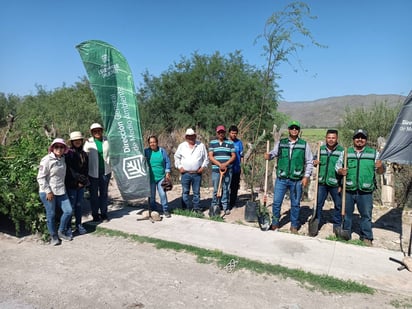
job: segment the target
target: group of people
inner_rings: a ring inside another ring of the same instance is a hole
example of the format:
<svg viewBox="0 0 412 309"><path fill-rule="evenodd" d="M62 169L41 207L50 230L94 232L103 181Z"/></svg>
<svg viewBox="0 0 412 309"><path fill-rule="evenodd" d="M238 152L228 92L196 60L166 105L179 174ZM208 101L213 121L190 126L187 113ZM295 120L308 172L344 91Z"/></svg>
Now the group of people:
<svg viewBox="0 0 412 309"><path fill-rule="evenodd" d="M308 184L314 166L319 166L317 178L318 183L316 215L322 225L322 209L329 193L334 203L333 225L336 232L343 223L343 229L351 234L354 208L356 203L360 216L360 239L368 245L372 245L373 238L372 225L373 192L375 188L375 172L381 175L384 171L384 165L378 158L378 154L376 150L366 145L368 137L366 130L360 129L353 134L353 146L345 150L338 142L338 131L333 129L326 130L325 144L321 146L315 158L307 142L300 137L301 124L295 120L288 123L288 136L276 142L273 149L263 155L266 160L277 159L271 222L270 229L276 231L281 227L281 208L286 192L289 191L290 201L290 232L297 233L300 226L300 206L303 190ZM108 205L108 188L111 175L111 168L109 162L109 145L101 124L95 123L90 126L91 137L85 140L80 131L70 132L69 147L62 138L55 138L48 149L48 154L41 159L37 178L40 198L46 209L47 227L51 237L51 244L58 245L62 240L72 240L72 212L74 212L76 231L80 234L87 233L81 222L82 216L81 207L85 188L89 187L92 216L95 222L108 221L107 209ZM185 131L185 141L179 144L174 156L175 167L179 170L182 188L182 208L202 213L200 202L200 190L203 173L211 162L213 193L210 209L218 209L218 214L222 211L228 216L237 201L243 157L243 144L237 137L239 129L235 126L230 126L227 139L225 126L219 124L216 128L216 138L210 141L207 149L204 143L198 141L196 133L191 127ZM158 139L155 135L148 137L148 147L143 150L149 167L150 181L150 190L149 205L152 210L156 210L156 191L158 192L164 217L171 217L168 204L166 190L171 187L171 162L165 149L159 146ZM59 227L55 230L55 215L56 205L62 210ZM343 193L345 193L345 218L341 215ZM346 189L342 192L343 181ZM192 199L189 198L192 189Z"/></svg>
<svg viewBox="0 0 412 309"><path fill-rule="evenodd" d="M335 234L343 223L343 229L351 235L354 209L355 203L358 209L360 217L360 238L366 245L371 246L373 239L372 226L373 192L375 188L375 173L382 174L385 168L382 161L378 160L378 154L376 150L366 145L368 137L366 130L360 129L356 130L353 135L353 146L347 148L345 157L345 150L338 142L338 131L333 129L326 130L325 144L320 147L320 151L314 159L309 146L300 136L301 124L297 121L291 121L288 125L288 137L278 141L270 152L263 154L266 160L277 158L276 179L274 186L274 196L273 200L271 230L278 230L280 226L281 207L285 194L289 189L291 206L290 215L290 231L296 234L300 226L299 217L301 200L303 188L307 186L314 166L319 166L319 172L317 176L318 186L317 196L316 215L321 226L323 206L329 193L334 203L333 225ZM345 205L342 206L342 193L345 193ZM345 215L342 219L342 207L345 207ZM344 181L346 190L342 191Z"/></svg>
<svg viewBox="0 0 412 309"><path fill-rule="evenodd" d="M198 213L202 213L202 209L200 203L200 190L203 172L211 162L212 166L213 197L210 207L221 208L227 216L236 204L240 184L241 164L243 157L243 143L237 138L238 132L238 128L234 126L229 127L229 138L226 137L226 129L222 124L216 127L216 139L211 140L207 150L206 145L198 140L196 133L192 128L188 128L185 133L185 141L179 144L174 156L175 168L179 169L182 189L182 208L194 211ZM145 150L145 154L148 161L151 173L151 183L155 183L152 187L150 201L151 208L155 207L155 189L158 191L165 217L170 217L170 213L168 209L166 192L165 194L162 184L166 179L170 178L170 161L164 149L158 146L157 137L151 136L148 141L150 146ZM153 157L153 153L159 153L158 157L164 158L156 163ZM158 178L153 178L152 174L154 170L160 171ZM192 190L192 198L189 197Z"/></svg>
<svg viewBox="0 0 412 309"><path fill-rule="evenodd" d="M70 132L69 145L61 138L54 139L48 149L48 154L41 159L37 179L39 186L39 195L46 211L47 228L51 238L51 245L59 245L62 240L73 240L72 217L74 211L75 229L80 235L87 232L82 223L82 205L85 188L89 188L90 194L90 199L93 221L97 222L109 220L107 215L108 201L108 188L111 175L111 168L109 162L109 148L107 139L103 135L103 127L97 123L93 123L90 128L91 137L85 140L80 131ZM56 207L60 208L62 213L57 231L55 225Z"/></svg>

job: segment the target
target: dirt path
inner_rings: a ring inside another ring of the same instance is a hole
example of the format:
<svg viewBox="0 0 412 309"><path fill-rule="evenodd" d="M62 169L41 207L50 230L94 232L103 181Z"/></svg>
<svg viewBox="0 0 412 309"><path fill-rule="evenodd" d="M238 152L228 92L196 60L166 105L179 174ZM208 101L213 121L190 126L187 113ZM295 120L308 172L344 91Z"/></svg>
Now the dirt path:
<svg viewBox="0 0 412 309"><path fill-rule="evenodd" d="M370 308L374 307L389 308L399 299L395 296L378 292L374 295L352 294L347 295L327 294L301 287L298 282L273 276L259 275L243 270L230 273L225 270L209 264L199 264L194 257L188 254L165 250L159 250L148 244L142 244L119 238L106 237L89 234L76 237L72 242L63 242L62 246L54 247L43 244L32 237L17 239L0 233L1 248L0 281L0 308L7 308L239 308Z"/></svg>

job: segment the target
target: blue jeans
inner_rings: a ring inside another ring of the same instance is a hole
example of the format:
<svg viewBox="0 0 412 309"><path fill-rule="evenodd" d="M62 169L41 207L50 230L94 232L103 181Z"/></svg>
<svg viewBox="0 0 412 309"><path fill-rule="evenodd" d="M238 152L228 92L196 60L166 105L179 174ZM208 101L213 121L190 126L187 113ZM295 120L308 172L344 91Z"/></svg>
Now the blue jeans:
<svg viewBox="0 0 412 309"><path fill-rule="evenodd" d="M373 240L372 225L372 218L373 198L372 193L369 193L357 191L346 191L346 202L344 224L344 229L352 233L352 220L354 209L355 202L360 215L360 239L362 240L366 239Z"/></svg>
<svg viewBox="0 0 412 309"><path fill-rule="evenodd" d="M325 201L329 192L332 198L334 203L333 226L338 228L341 224L342 218L341 212L342 206L342 197L339 191L339 187L335 187L324 185L319 184L318 188L317 203L317 217L321 223L322 215L322 211Z"/></svg>
<svg viewBox="0 0 412 309"><path fill-rule="evenodd" d="M111 177L111 173L105 175L99 175L99 178L94 178L89 176L90 184L90 199L92 214L93 218L98 218L99 214L99 210L102 217L107 219L108 199L108 190L109 182Z"/></svg>
<svg viewBox="0 0 412 309"><path fill-rule="evenodd" d="M81 224L82 218L82 204L84 196L84 190L85 192L84 186L83 188L73 189L67 189L67 193L73 209L74 209L75 223L76 227Z"/></svg>
<svg viewBox="0 0 412 309"><path fill-rule="evenodd" d="M72 208L67 194L61 195L54 195L54 197L50 202L46 198L47 194L44 192L40 192L39 195L42 202L45 208L46 212L47 227L50 235L52 238L58 235L57 234L55 228L55 209L57 204L61 208L62 214L60 220L59 231L63 233L66 229L72 214Z"/></svg>
<svg viewBox="0 0 412 309"><path fill-rule="evenodd" d="M228 209L229 197L230 185L232 173L232 169L227 169L227 170L223 177L221 187L222 187L221 204L223 208L223 210L227 210ZM211 206L219 206L219 202L217 196L218 189L220 177L220 175L219 171L213 171L212 174L213 192L213 196L211 204Z"/></svg>
<svg viewBox="0 0 412 309"><path fill-rule="evenodd" d="M192 187L193 194L192 203L193 209L198 210L200 210L200 189L202 177L201 174L195 173L185 173L181 175L182 194L182 198L183 204L184 205L189 209L191 209L190 204L190 187Z"/></svg>
<svg viewBox="0 0 412 309"><path fill-rule="evenodd" d="M299 220L300 206L300 202L302 194L302 187L301 180L292 180L288 179L276 178L274 189L274 196L272 210L272 225L279 227L279 223L281 212L281 208L286 191L289 190L290 194L290 200L291 204L290 215L291 227L295 228L299 228L300 224Z"/></svg>
<svg viewBox="0 0 412 309"><path fill-rule="evenodd" d="M166 192L163 189L161 185L163 183L164 179L164 178L157 182L151 182L150 185L151 192L151 196L149 200L152 211L156 209L156 198L155 200L156 193L156 189L157 189L161 203L163 211L163 212L168 211L168 204Z"/></svg>

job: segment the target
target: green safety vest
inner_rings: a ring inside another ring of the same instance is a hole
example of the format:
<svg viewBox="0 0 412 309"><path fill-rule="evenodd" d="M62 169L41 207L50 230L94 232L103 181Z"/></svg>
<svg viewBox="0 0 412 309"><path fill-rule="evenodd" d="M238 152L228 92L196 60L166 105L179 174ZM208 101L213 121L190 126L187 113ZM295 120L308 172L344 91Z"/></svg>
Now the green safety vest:
<svg viewBox="0 0 412 309"><path fill-rule="evenodd" d="M319 164L319 184L324 185L335 187L338 187L341 177L337 173L335 169L335 165L344 149L342 146L338 145L336 147L332 152L328 152L326 144L320 147L320 156L318 153L320 163Z"/></svg>
<svg viewBox="0 0 412 309"><path fill-rule="evenodd" d="M348 149L347 164L346 190L350 191L358 190L366 192L372 192L375 188L375 166L376 152L373 148L365 147L359 158L353 147Z"/></svg>
<svg viewBox="0 0 412 309"><path fill-rule="evenodd" d="M305 170L305 156L306 142L299 138L293 147L291 157L289 157L290 146L289 143L289 139L288 138L280 140L278 153L277 168L277 177L282 178L288 178L292 180L299 180L303 178Z"/></svg>

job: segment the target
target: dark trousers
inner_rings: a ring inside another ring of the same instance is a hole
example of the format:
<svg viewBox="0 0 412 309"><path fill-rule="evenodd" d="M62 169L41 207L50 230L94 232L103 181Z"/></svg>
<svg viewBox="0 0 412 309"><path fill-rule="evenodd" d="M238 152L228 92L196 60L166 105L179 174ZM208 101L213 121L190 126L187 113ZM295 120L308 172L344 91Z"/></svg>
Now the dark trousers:
<svg viewBox="0 0 412 309"><path fill-rule="evenodd" d="M230 200L229 205L230 209L234 208L237 200L238 192L240 185L240 177L241 173L240 171L235 173L233 171L232 175L230 187Z"/></svg>

